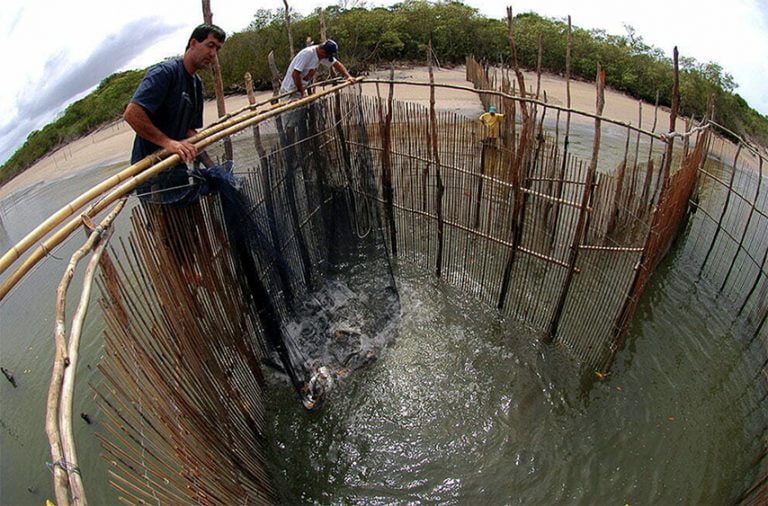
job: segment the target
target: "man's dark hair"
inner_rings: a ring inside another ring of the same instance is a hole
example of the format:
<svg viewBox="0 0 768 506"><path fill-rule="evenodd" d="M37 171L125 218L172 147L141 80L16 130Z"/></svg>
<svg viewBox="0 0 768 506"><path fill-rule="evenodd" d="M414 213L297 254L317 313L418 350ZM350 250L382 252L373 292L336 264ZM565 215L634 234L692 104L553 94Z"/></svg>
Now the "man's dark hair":
<svg viewBox="0 0 768 506"><path fill-rule="evenodd" d="M214 36L219 42L224 43L226 36L224 30L217 26L212 24L201 24L195 28L190 36L186 49L190 48L192 38L199 42L205 41L210 33L214 35Z"/></svg>

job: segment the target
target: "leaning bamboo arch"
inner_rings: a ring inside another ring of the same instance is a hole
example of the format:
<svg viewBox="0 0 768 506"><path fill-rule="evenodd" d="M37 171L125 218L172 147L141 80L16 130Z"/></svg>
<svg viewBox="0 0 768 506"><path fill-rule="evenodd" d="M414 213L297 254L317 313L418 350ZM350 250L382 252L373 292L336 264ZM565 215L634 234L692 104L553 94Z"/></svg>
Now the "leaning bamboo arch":
<svg viewBox="0 0 768 506"><path fill-rule="evenodd" d="M0 258L0 276L6 271L41 239L93 200L118 187L119 191L110 193L87 209L86 214L91 217L104 210L108 205L149 179L180 162L178 155L171 155L167 150L162 150L120 171L71 201L30 232ZM199 150L240 131L288 111L301 107L353 84L348 81L333 85L335 79L314 84L315 88L332 83L331 87L294 101L276 103L276 99L284 98L287 94L277 96L239 109L222 117L190 139ZM542 106L595 119L633 130L666 143L673 137L648 131L630 124L587 112L546 103L539 100L527 98L500 91L446 84L397 80L371 79L357 78L354 83L379 83L454 89ZM0 302L9 292L35 265L79 227L79 219L74 219L38 246L0 286ZM266 104L272 104L265 108L258 109Z"/></svg>
<svg viewBox="0 0 768 506"><path fill-rule="evenodd" d="M178 155L162 150L128 167L87 191L64 206L7 251L0 260L0 274L4 273L10 266L47 234L99 196L105 196L89 207L85 214L91 218L121 197L164 170L174 166L181 161ZM256 107L275 100L273 98L241 109L243 115L230 117L214 124L190 139L200 151L218 141L271 118L313 102L325 96L338 92L355 83L347 81L317 92L298 100L273 104L261 111ZM0 302L9 292L35 265L79 227L81 221L79 217L70 221L49 238L41 243L0 286Z"/></svg>

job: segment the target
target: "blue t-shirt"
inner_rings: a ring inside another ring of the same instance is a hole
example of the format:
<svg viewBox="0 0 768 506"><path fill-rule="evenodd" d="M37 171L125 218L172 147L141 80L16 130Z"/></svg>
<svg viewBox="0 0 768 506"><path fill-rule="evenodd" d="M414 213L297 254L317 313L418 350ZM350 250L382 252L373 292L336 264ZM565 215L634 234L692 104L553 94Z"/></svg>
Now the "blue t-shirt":
<svg viewBox="0 0 768 506"><path fill-rule="evenodd" d="M175 140L186 139L188 130L201 128L203 123L203 88L201 79L197 74L191 75L184 68L182 59L178 58L157 64L148 71L130 100L144 108L153 124L167 136ZM159 149L159 147L137 135L134 142L131 159L131 163L135 163Z"/></svg>

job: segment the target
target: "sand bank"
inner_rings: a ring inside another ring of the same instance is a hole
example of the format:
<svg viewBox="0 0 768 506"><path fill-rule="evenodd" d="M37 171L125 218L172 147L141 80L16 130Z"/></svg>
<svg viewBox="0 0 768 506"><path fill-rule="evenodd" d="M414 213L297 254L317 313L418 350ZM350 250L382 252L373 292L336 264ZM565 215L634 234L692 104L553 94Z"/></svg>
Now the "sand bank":
<svg viewBox="0 0 768 506"><path fill-rule="evenodd" d="M50 181L101 165L118 164L116 169L128 166L134 132L124 121L120 120L89 135L72 142L51 153L0 188L0 200L16 191L44 181ZM477 95L471 92L449 89L436 89L437 106L442 110L448 110L471 117L477 117L483 112ZM638 125L638 101L618 92L607 90L604 116L627 123ZM571 108L590 112L595 112L595 88L593 83L571 81ZM557 105L566 105L566 82L564 78L550 74L542 76L541 88L546 91L548 102ZM429 105L429 89L425 87L407 86L397 86L395 92L396 100L411 101ZM451 69L439 69L435 71L435 82L472 87L465 79L465 68L461 66ZM429 76L426 67L395 70L395 80L428 82ZM227 111L234 111L246 105L248 99L244 96L231 96L226 99ZM644 104L642 115L642 128L650 130L653 123L653 105ZM208 101L204 109L204 124L211 122L217 117L215 101ZM669 125L668 112L660 110L656 131L665 131ZM529 88L536 86L536 74L526 72L526 83ZM375 84L364 84L363 93L374 96L377 92ZM389 71L372 72L371 77L389 78ZM270 97L268 92L257 94L257 100ZM387 91L386 86L380 85L380 93L386 97Z"/></svg>

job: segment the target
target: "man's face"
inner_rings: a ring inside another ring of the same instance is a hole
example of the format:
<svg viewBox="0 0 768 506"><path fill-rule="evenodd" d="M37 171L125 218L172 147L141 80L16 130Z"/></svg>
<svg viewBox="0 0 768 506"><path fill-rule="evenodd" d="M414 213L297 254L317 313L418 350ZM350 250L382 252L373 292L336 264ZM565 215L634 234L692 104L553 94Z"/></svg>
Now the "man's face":
<svg viewBox="0 0 768 506"><path fill-rule="evenodd" d="M206 39L200 42L192 38L189 49L191 61L196 70L200 70L209 66L213 63L218 52L223 44L211 33L209 33Z"/></svg>

